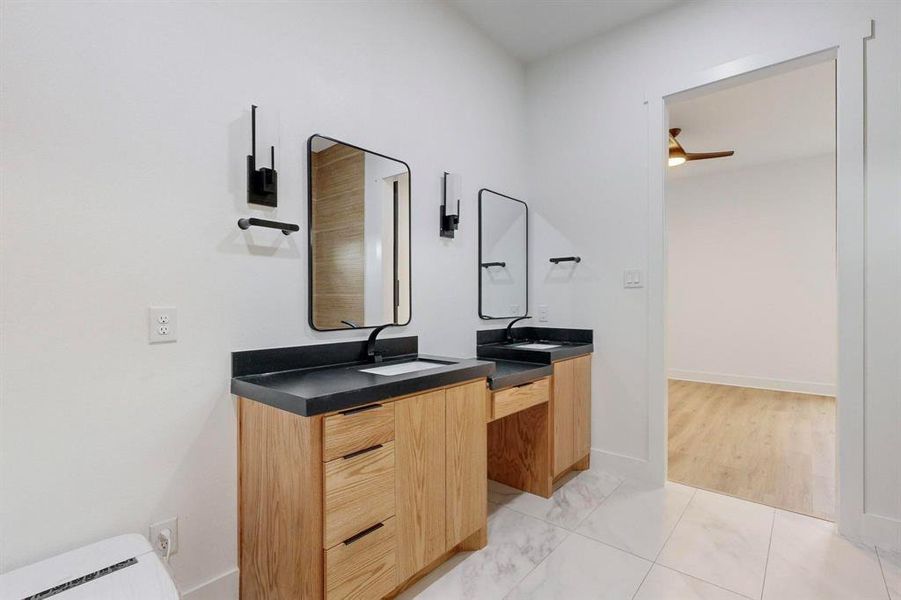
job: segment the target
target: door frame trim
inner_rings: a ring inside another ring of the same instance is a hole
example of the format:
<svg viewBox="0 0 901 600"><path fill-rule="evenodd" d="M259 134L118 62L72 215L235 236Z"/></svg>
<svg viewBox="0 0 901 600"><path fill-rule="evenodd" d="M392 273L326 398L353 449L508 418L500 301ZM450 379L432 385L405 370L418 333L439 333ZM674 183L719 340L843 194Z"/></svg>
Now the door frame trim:
<svg viewBox="0 0 901 600"><path fill-rule="evenodd" d="M838 321L838 356L836 426L837 468L837 523L842 535L863 539L866 527L864 410L865 390L865 253L866 249L865 124L865 40L873 35L873 21L869 20L854 27L824 32L786 41L771 52L746 56L691 75L673 79L647 95L648 127L648 316L647 324L649 417L648 422L648 474L662 485L667 478L667 442L666 277L665 178L668 146L666 108L667 99L677 95L681 97L713 84L733 82L736 77L753 77L762 70L802 60L820 61L833 57L836 61L836 261Z"/></svg>

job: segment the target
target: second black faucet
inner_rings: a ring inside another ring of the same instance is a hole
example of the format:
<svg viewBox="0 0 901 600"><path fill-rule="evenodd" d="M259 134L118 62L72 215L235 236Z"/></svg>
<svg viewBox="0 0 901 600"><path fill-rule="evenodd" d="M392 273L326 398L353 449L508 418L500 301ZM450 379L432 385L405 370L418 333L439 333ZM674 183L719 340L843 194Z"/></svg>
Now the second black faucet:
<svg viewBox="0 0 901 600"><path fill-rule="evenodd" d="M512 333L512 329L513 325L522 320L529 319L533 318L530 316L522 316L511 321L507 326L505 332L505 338L508 343L511 343L517 340L513 337Z"/></svg>

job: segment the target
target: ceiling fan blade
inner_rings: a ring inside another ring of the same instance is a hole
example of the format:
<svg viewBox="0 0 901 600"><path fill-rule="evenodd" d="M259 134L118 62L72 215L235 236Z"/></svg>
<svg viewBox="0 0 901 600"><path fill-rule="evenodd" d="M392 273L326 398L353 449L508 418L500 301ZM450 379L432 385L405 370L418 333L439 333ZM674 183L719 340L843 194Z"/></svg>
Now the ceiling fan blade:
<svg viewBox="0 0 901 600"><path fill-rule="evenodd" d="M694 153L686 153L685 157L686 161L701 160L724 157L729 157L734 155L734 151L720 151L716 152Z"/></svg>

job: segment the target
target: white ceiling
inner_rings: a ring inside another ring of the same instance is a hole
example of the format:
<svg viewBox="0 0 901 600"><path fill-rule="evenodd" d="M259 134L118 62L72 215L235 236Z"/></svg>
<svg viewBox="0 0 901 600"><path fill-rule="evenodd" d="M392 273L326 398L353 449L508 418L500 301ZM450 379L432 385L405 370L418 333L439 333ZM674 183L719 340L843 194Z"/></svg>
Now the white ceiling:
<svg viewBox="0 0 901 600"><path fill-rule="evenodd" d="M668 175L676 177L717 173L753 165L832 153L835 146L835 107L834 62L829 60L709 93L680 101L668 102L670 127L683 129L678 139L687 152L736 150L733 157L690 162L668 169Z"/></svg>
<svg viewBox="0 0 901 600"><path fill-rule="evenodd" d="M446 0L452 5L458 8L466 18L514 56L524 62L530 62L544 57L560 49L574 44L643 16L669 7L683 0Z"/></svg>

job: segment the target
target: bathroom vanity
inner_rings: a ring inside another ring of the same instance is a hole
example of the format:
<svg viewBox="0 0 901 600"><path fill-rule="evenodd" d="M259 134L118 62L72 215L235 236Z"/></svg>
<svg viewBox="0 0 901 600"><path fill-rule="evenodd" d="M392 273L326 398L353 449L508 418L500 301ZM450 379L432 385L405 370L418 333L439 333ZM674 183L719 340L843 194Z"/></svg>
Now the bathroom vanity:
<svg viewBox="0 0 901 600"><path fill-rule="evenodd" d="M593 333L589 330L522 327L512 330L514 342L506 341L504 330L485 330L477 333L479 359L495 361L496 375L491 378L488 471L489 478L519 489L545 497L551 497L554 483L569 471L588 469L590 460L591 386L591 354L593 350Z"/></svg>
<svg viewBox="0 0 901 600"><path fill-rule="evenodd" d="M494 364L476 360L437 359L417 356L415 338L393 338L389 342L382 366L361 361L366 347L360 342L234 353L232 391L239 396L239 528L242 599L381 598L392 594L457 551L478 549L486 544L487 444L486 385ZM393 375L365 371L429 361L436 366ZM272 373L273 364L285 369Z"/></svg>

